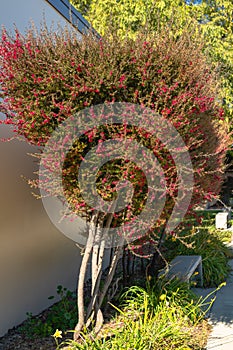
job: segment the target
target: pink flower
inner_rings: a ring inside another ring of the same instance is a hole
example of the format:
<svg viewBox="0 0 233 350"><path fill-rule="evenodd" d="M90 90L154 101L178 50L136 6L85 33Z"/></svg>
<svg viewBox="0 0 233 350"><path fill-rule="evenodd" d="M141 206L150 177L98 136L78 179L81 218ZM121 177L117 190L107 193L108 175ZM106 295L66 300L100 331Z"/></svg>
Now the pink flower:
<svg viewBox="0 0 233 350"><path fill-rule="evenodd" d="M120 77L119 82L123 82L126 78L124 74Z"/></svg>
<svg viewBox="0 0 233 350"><path fill-rule="evenodd" d="M167 87L163 86L161 90L164 92L167 92Z"/></svg>

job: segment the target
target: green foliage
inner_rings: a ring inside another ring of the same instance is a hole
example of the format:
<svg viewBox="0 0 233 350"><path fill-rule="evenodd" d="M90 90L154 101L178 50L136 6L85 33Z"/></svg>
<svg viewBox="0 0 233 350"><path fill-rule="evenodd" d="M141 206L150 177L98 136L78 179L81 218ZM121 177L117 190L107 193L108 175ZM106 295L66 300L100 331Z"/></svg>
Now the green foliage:
<svg viewBox="0 0 233 350"><path fill-rule="evenodd" d="M233 7L233 2L230 0L208 0L198 1L192 0L188 2L179 0L146 0L134 1L130 0L126 1L120 0L95 0L81 1L73 0L71 1L90 22L97 31L102 35L108 31L109 26L114 28L123 38L125 35L134 36L137 31L145 25L153 31L158 30L159 27L169 24L168 30L175 32L181 32L187 24L192 25L196 23L197 27L197 36L201 34L204 38L205 44L204 50L214 63L219 69L222 79L222 88L219 92L219 99L223 99L226 116L226 120L232 120L233 114L233 45L233 23L232 19Z"/></svg>
<svg viewBox="0 0 233 350"><path fill-rule="evenodd" d="M145 292L144 288L136 286L131 287L121 296L123 310L127 311L130 314L132 311L132 318L135 312L144 312L145 299L146 295L145 293L148 293L148 308L152 315L156 312L156 308L162 300L172 300L177 306L181 308L183 312L190 320L194 324L198 322L203 316L203 311L200 306L200 300L190 289L187 283L180 282L177 278L170 281L167 281L162 278L156 280L152 279L149 284L147 281L147 292ZM193 303L189 302L193 299Z"/></svg>
<svg viewBox="0 0 233 350"><path fill-rule="evenodd" d="M57 293L60 298L60 301L50 307L46 312L46 314L42 313L41 315L37 316L33 316L32 313L27 313L28 318L27 319L20 328L20 332L31 338L36 337L46 337L51 335L58 328L65 332L68 329L74 329L76 323L77 311L77 304L75 298L74 293L59 285L57 288ZM52 296L47 299L53 299L54 297Z"/></svg>
<svg viewBox="0 0 233 350"><path fill-rule="evenodd" d="M123 37L127 36L134 37L135 33L145 26L155 29L167 22L172 18L176 19L176 15L179 13L179 23L183 24L187 23L187 15L190 19L190 6L186 5L183 1L177 0L159 0L155 1L149 0L144 0L134 1L130 0L126 1L120 0L104 0L100 1L96 0L86 0L82 1L71 0L70 2L81 12L98 32L103 35L107 32L109 27L112 27L117 33L119 35Z"/></svg>
<svg viewBox="0 0 233 350"><path fill-rule="evenodd" d="M207 337L207 330L203 321L204 313L201 308L206 303L206 299L199 299L189 290L188 286L177 281L167 282L161 281L152 287L148 285L146 289L135 286L131 287L122 297L122 304L121 309L117 308L118 315L109 325L104 328L99 339L93 335L82 333L82 342L78 343L69 340L69 349L92 350L102 349L115 350L123 349L148 350L155 349L159 350L186 349L202 349ZM197 326L202 327L201 335L195 331Z"/></svg>

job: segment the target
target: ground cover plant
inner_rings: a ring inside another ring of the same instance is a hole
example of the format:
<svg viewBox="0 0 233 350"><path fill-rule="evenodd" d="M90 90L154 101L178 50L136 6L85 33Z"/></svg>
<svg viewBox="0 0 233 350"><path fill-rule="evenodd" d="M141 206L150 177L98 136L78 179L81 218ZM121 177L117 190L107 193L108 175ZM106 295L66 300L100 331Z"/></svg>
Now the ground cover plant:
<svg viewBox="0 0 233 350"><path fill-rule="evenodd" d="M229 143L226 126L222 121L223 111L218 101L218 78L202 53L202 42L193 40L192 35L185 31L178 37L165 28L153 35L143 32L138 34L137 40L112 36L100 40L90 34L80 41L76 34L63 29L55 33L44 30L39 34L30 29L24 37L17 30L13 37L3 30L0 48L0 77L2 102L1 109L7 115L3 123L12 126L16 136L23 136L29 143L42 147L48 142L54 130L64 121L85 108L103 104L107 110L116 102L131 103L128 116L140 106L144 112L146 108L159 114L173 125L184 141L192 161L194 178L192 199L188 208L189 215L195 205L216 196L220 188L223 175L225 153ZM166 189L159 199L164 201L164 207L160 217L142 238L138 229L139 239L137 245L142 246L148 242L159 248L166 237L165 230L171 214L176 204L180 188L184 198L188 188L181 182L175 162L166 146L145 129L132 125L107 124L85 131L81 137L72 144L68 155L63 156L62 177L65 195L73 212L85 218L92 225L86 235L88 242L84 250L78 285L78 322L75 335L76 339L84 327L94 323L99 331L103 321L101 307L114 275L115 269L124 247L119 244L112 251L111 260L105 282L101 284L102 265L106 241L101 228L108 229L129 224L145 208L149 186L142 167L126 159L119 159L106 163L98 172L96 179L97 192L108 205L120 190L117 186L122 179L130 181L134 190L134 196L124 209L116 213L98 210L84 201L82 192L79 186L77 173L86 155L95 146L99 151L106 140L116 139L130 143L136 142L148 149L159 159L166 182ZM88 263L92 259L92 296L87 312L84 304L84 284ZM40 187L46 186L48 173L57 171L57 159L51 158L46 165L48 172L44 174L44 182L39 183ZM48 195L57 195L56 183L48 189ZM38 179L29 181L32 187L38 187ZM150 171L158 173L158 168L151 167ZM41 150L35 157L41 158ZM140 155L144 162L147 157ZM132 234L129 227L127 235ZM144 122L150 124L150 118ZM63 149L57 149L62 155Z"/></svg>
<svg viewBox="0 0 233 350"><path fill-rule="evenodd" d="M29 312L27 314L27 318L25 322L19 327L19 332L29 338L43 337L43 338L51 336L57 328L64 332L70 329L74 329L76 323L77 307L75 293L59 285L57 288L57 294L60 300L50 307L46 312L36 316ZM54 299L54 295L47 298L50 299Z"/></svg>

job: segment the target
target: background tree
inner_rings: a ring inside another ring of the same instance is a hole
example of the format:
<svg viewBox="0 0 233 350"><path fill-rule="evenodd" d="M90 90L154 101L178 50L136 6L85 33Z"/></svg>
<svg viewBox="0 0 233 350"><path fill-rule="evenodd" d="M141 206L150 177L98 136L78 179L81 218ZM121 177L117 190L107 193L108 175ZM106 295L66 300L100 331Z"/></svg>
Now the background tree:
<svg viewBox="0 0 233 350"><path fill-rule="evenodd" d="M3 123L11 125L16 135L24 137L29 143L40 146L45 146L56 128L71 117L85 108L105 103L110 106L116 102L131 103L127 118L134 114L134 108L149 108L171 123L182 137L192 160L194 180L193 196L188 209L190 213L197 203L213 197L218 193L223 175L225 151L229 143L225 126L222 121L223 113L218 101L218 81L213 68L208 63L203 53L203 43L191 36L186 30L175 36L165 28L153 34L138 33L136 40L112 34L105 39L99 40L91 36L84 36L81 42L76 33L62 29L56 33L45 30L36 35L31 29L24 37L16 30L13 38L3 29L0 50L0 79L2 94L1 110L7 115ZM102 230L131 223L144 208L149 193L147 179L143 171L144 167L126 159L117 159L109 162L99 169L96 179L97 192L105 202L111 201L119 191L117 185L123 180L130 181L134 190L134 196L124 209L116 213L108 213L95 209L85 202L77 177L83 159L94 146L101 150L102 143L109 139L115 139L133 144L136 142L152 152L159 161L167 184L159 200L164 199L164 208L157 222L141 237L139 228L136 233L137 243L142 245L148 241L152 241L156 247L164 236L165 228L172 210L176 204L180 184L175 162L165 144L156 138L149 127L156 119L156 114L146 114L145 122L146 128L126 124L122 125L111 123L110 112L106 125L89 129L71 144L69 153L63 156L62 178L64 192L73 212L85 218L90 225L86 234L87 242L84 251L78 284L78 307L79 317L75 335L76 339L84 325L90 325L92 319L96 320L96 332L104 320L100 309L114 275L116 265L122 253L123 247L121 243L114 247L109 269L102 289L100 282L106 240ZM57 161L62 154L64 144L59 145L53 158L47 156L45 164L44 181L32 180L28 182L33 186L44 186L49 195L58 195L56 183L47 188L47 177L56 173ZM89 260L92 259L92 285L90 305L85 310L84 299L84 282ZM159 175L159 168L152 165L150 172ZM128 224L128 230L125 239L134 233ZM142 155L142 162L147 162L146 155ZM95 108L91 117L96 118ZM69 133L64 141L69 141ZM36 156L41 160L41 152Z"/></svg>
<svg viewBox="0 0 233 350"><path fill-rule="evenodd" d="M132 37L145 25L153 31L157 31L159 27L169 24L169 29L175 33L180 33L188 25L192 26L198 24L196 35L202 35L204 43L203 49L206 54L218 69L221 75L221 89L219 89L219 99L222 101L226 120L232 124L233 110L233 22L233 2L229 0L155 0L126 1L120 0L87 0L82 1L72 0L71 2L87 19L102 36L110 25L122 38L126 35Z"/></svg>

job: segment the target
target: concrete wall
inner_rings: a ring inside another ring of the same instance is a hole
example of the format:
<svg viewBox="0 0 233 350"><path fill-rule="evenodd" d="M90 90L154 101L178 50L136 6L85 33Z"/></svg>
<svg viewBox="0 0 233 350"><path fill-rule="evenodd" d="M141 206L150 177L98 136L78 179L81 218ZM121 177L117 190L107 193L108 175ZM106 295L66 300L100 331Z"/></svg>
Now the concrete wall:
<svg viewBox="0 0 233 350"><path fill-rule="evenodd" d="M41 201L32 197L30 187L22 180L21 175L30 178L36 167L32 158L26 154L35 150L24 142L14 141L5 143L0 142L0 266L0 336L6 333L8 329L18 324L26 318L26 312L38 313L49 305L48 296L56 294L56 287L60 284L70 289L75 289L80 261L80 252L73 242L56 229L46 214ZM31 18L38 26L44 16L48 25L59 20L61 24L65 24L65 20L44 0L8 0L1 2L0 11L0 25L4 24L7 29L13 29L14 22L21 32L30 24ZM0 138L9 136L10 132L8 127L0 125Z"/></svg>

